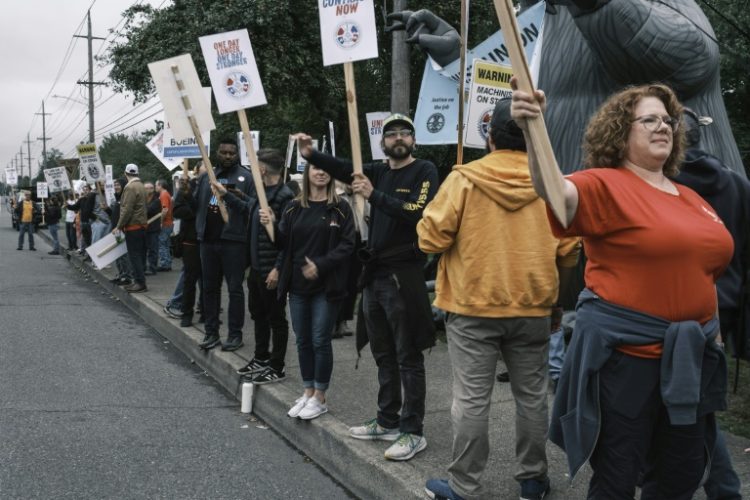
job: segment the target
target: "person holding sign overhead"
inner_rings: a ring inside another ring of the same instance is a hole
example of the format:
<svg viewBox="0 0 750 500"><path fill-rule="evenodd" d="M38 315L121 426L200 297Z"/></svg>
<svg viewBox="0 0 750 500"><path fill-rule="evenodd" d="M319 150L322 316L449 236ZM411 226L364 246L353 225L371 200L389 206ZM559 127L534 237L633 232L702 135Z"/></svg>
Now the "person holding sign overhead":
<svg viewBox="0 0 750 500"><path fill-rule="evenodd" d="M219 202L224 196L211 185L208 174L203 174L198 180L190 204L196 214L196 233L200 243L201 263L204 291L205 336L199 346L206 350L219 346L219 305L222 275L226 281L229 294L228 317L228 337L221 350L235 351L243 345L242 339L245 314L243 281L245 268L247 232L249 219L246 211L230 207L228 222L224 222L219 209ZM240 165L237 144L233 139L224 139L219 142L217 167L215 171L217 181L236 196L248 198L254 189L250 171Z"/></svg>
<svg viewBox="0 0 750 500"><path fill-rule="evenodd" d="M363 174L353 174L353 164L313 150L311 136L298 134L300 152L309 162L324 170L336 179L351 185L354 193L363 196L371 204L368 247L358 252L365 265L361 283L364 287L362 305L366 326L366 339L358 332L357 349L369 343L378 368L379 391L377 417L349 430L351 437L358 439L396 441L385 453L385 458L393 460L408 460L426 448L427 442L423 434L426 389L423 350L434 345L434 326L422 269L427 258L417 247L416 225L437 190L438 178L436 167L430 161L415 159L412 155L415 147L414 126L410 118L401 114L393 114L384 120L381 146L387 157L387 163L374 163L363 165Z"/></svg>
<svg viewBox="0 0 750 500"><path fill-rule="evenodd" d="M731 236L709 205L693 191L672 181L684 155L685 133L681 124L682 107L671 88L659 83L626 88L606 100L590 120L584 136L585 169L563 179L558 169L538 162L538 154L528 137L530 169L536 191L549 204L549 191L562 185L565 212L558 218L547 213L555 236L582 236L588 259L585 274L586 287L579 297L574 333L565 360L553 408L550 439L565 450L572 478L588 460L594 472L589 485L589 498L623 499L634 498L636 486L641 483L642 499L690 499L701 483L707 464L704 451L713 449L716 430L714 411L726 409L726 359L721 345L715 283L732 258L733 246ZM546 102L543 91L532 93L513 91L512 117L528 135L531 119L538 119ZM541 170L549 177L543 182Z"/></svg>

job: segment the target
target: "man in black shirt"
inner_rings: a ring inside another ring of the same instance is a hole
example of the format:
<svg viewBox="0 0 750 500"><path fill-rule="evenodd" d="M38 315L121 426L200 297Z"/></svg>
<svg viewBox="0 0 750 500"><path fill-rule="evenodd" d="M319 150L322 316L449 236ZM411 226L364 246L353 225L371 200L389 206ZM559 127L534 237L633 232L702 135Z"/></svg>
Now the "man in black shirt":
<svg viewBox="0 0 750 500"><path fill-rule="evenodd" d="M298 136L300 150L306 159L338 180L351 185L354 193L362 195L371 205L368 246L362 257L366 264L362 281L364 287L362 304L368 339L357 344L360 349L368 340L378 368L379 389L377 418L349 430L351 436L358 439L396 441L384 454L390 460L408 460L427 446L423 433L423 423L425 404L425 374L422 350L434 345L434 329L422 269L426 259L417 246L416 224L421 218L423 209L436 193L438 181L437 168L430 162L412 157L415 145L414 126L409 117L394 113L384 121L381 145L388 159L387 163L378 162L363 165L363 174L353 174L352 164L313 150L311 138L303 133Z"/></svg>
<svg viewBox="0 0 750 500"><path fill-rule="evenodd" d="M228 333L227 342L222 346L222 350L229 351L237 350L243 345L242 336L245 315L243 281L245 268L248 216L246 211L235 210L228 206L228 223L223 221L219 208L219 200L211 186L207 174L203 174L198 180L190 205L196 213L196 231L200 246L204 298L205 336L199 347L207 350L217 346L220 342L219 335L219 304L222 274L226 281L229 293L228 316ZM218 159L215 174L218 181L238 196L247 198L253 189L252 177L250 171L240 165L237 144L231 139L225 139L220 142L217 155Z"/></svg>

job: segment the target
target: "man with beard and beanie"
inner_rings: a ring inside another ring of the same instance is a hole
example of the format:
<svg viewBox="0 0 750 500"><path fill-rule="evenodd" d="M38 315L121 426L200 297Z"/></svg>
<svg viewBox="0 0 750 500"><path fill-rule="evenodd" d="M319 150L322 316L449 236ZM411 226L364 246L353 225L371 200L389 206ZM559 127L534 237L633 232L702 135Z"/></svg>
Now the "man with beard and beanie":
<svg viewBox="0 0 750 500"><path fill-rule="evenodd" d="M283 256L260 222L258 195L253 190L253 195L244 203L230 192L224 197L228 204L243 203L250 216L250 223L247 253L249 272L247 281L248 293L248 308L254 322L255 350L253 359L237 372L259 385L281 381L285 378L285 357L288 339L288 321L286 317L286 297L277 297L277 291L279 276L283 262ZM282 182L282 174L284 166L284 158L279 151L271 149L263 149L258 152L258 161L263 177L266 196L270 209L274 212L276 220L281 220L284 209L294 196L290 188Z"/></svg>
<svg viewBox="0 0 750 500"><path fill-rule="evenodd" d="M385 452L385 459L408 460L426 448L427 442L423 434L426 389L423 350L434 345L435 331L423 273L426 257L417 246L416 225L437 189L438 176L436 167L430 161L415 159L412 155L415 148L414 126L410 118L401 114L393 114L384 120L381 146L387 157L387 163L378 162L363 165L363 174L353 174L352 164L314 150L309 135L298 134L300 152L309 162L327 172L336 179L351 185L354 193L363 196L371 204L368 247L359 252L365 264L361 281L364 287L361 305L366 326L367 339L357 339L357 346L360 350L368 341L378 368L379 393L377 417L349 430L350 436L357 439L396 441Z"/></svg>
<svg viewBox="0 0 750 500"><path fill-rule="evenodd" d="M147 290L144 272L146 263L146 230L147 226L146 205L146 193L143 184L139 178L139 170L137 165L131 163L125 166L125 175L128 182L123 190L120 201L120 208L119 219L115 228L112 233L118 236L121 232L124 233L127 249L133 271L133 283L124 287L127 292L134 293L143 292Z"/></svg>
<svg viewBox="0 0 750 500"><path fill-rule="evenodd" d="M478 498L484 495L481 480L490 450L488 431L489 414L497 364L500 354L509 369L511 388L516 404L516 455L518 466L515 478L521 483L521 499L541 499L549 490L546 450L547 428L548 349L552 309L558 300L559 274L568 273L576 264L580 246L577 238L556 239L549 228L544 201L533 191L523 134L510 117L510 97L497 103L492 116L487 144L489 153L477 161L455 167L441 186L434 200L425 208L422 219L417 225L420 248L427 253L442 253L437 272L435 306L447 312L446 331L453 376L453 400L451 413L454 433L452 461L448 468L450 480L430 479L425 487L432 497L441 499ZM503 231L486 231L490 227L502 227Z"/></svg>
<svg viewBox="0 0 750 500"><path fill-rule="evenodd" d="M196 214L195 220L197 237L200 242L200 250L204 297L205 337L199 345L203 349L212 349L220 343L219 332L219 305L222 275L227 284L229 296L228 315L228 337L221 350L232 351L239 349L243 344L242 340L245 312L243 283L245 267L248 224L248 213L240 207L227 204L228 222L223 221L219 208L221 198L216 195L207 174L202 174L197 183L190 203ZM240 165L237 144L233 139L222 139L219 144L217 154L218 160L215 170L216 180L235 196L248 199L254 187L250 171Z"/></svg>

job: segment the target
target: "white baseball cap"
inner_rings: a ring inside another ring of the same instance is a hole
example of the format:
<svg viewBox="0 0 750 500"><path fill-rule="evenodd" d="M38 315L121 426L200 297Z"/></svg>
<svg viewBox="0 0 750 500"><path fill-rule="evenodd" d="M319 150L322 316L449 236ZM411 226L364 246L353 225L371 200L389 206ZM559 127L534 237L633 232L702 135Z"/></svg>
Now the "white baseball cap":
<svg viewBox="0 0 750 500"><path fill-rule="evenodd" d="M139 167L135 164L130 163L132 164L127 164L125 168L125 173L129 175L133 175L137 176L139 172Z"/></svg>

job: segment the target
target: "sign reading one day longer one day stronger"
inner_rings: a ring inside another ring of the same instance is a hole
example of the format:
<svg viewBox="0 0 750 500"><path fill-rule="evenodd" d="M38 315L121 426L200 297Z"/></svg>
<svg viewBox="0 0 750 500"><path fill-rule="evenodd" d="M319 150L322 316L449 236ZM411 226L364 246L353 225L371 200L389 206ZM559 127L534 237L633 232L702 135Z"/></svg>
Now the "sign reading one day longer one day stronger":
<svg viewBox="0 0 750 500"><path fill-rule="evenodd" d="M267 104L265 95L247 30L244 29L201 37L199 40L208 71L218 108L220 113L224 113Z"/></svg>
<svg viewBox="0 0 750 500"><path fill-rule="evenodd" d="M377 38L374 9L374 0L318 0L320 20L320 27L324 66L328 66L378 57L377 44Z"/></svg>

